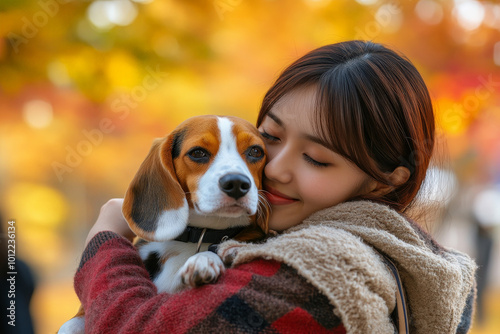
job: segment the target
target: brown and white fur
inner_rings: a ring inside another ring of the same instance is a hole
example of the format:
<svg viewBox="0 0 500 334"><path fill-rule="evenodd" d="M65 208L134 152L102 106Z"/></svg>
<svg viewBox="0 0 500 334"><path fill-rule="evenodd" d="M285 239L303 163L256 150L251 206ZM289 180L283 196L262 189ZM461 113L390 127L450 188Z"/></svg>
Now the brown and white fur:
<svg viewBox="0 0 500 334"><path fill-rule="evenodd" d="M264 236L267 232L267 207L261 205L259 190L262 184L262 176L266 158L265 145L256 128L248 122L235 117L199 116L188 119L177 127L170 135L154 142L150 151L131 183L126 193L123 206L123 214L130 227L141 240L136 243L140 256L146 263L154 259L159 269L152 278L159 292L173 293L189 287L215 282L224 269L223 261L214 253L207 250L210 244L202 242L198 253L196 243L174 241L188 226L221 230L239 226L246 227L234 238L240 240L251 240ZM84 333L84 313L80 312L60 328L59 333Z"/></svg>

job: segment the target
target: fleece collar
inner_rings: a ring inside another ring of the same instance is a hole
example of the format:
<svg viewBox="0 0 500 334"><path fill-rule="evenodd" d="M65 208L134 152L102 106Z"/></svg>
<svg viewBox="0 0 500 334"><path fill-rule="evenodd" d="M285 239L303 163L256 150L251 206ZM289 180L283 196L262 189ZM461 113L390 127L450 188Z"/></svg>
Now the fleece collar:
<svg viewBox="0 0 500 334"><path fill-rule="evenodd" d="M317 212L300 224L261 244L245 244L232 240L219 245L219 255L223 256L231 247L239 247L233 264L245 263L259 257L283 262L291 266L329 298L341 318L348 333L385 333L394 332L388 316L395 307L396 283L381 259L379 252L390 258L395 263L405 287L410 313L410 332L415 333L455 333L461 319L462 312L466 305L467 299L474 287L475 264L468 256L456 251L437 247L405 218L387 206L366 201L356 201L345 203Z"/></svg>

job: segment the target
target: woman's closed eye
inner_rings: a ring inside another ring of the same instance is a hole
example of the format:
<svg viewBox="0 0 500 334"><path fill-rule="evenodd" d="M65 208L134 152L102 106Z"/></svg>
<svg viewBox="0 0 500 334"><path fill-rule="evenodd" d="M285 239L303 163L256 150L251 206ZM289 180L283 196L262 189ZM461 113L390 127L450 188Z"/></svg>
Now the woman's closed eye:
<svg viewBox="0 0 500 334"><path fill-rule="evenodd" d="M332 165L329 163L320 162L312 158L308 155L304 153L303 152L303 157L305 161L313 165L313 166L320 167L327 167Z"/></svg>
<svg viewBox="0 0 500 334"><path fill-rule="evenodd" d="M261 131L260 133L264 139L265 138L268 142L279 142L280 140L280 138L276 137L271 135L265 131Z"/></svg>

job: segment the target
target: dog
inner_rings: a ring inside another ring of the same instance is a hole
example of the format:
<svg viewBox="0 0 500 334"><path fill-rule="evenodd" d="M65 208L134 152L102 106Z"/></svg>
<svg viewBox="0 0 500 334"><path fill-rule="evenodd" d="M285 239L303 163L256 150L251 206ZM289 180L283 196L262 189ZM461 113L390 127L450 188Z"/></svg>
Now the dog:
<svg viewBox="0 0 500 334"><path fill-rule="evenodd" d="M131 229L139 238L135 244L150 276L160 292L174 293L184 289L214 282L225 269L223 262L213 249L217 244L229 238L245 241L262 239L268 232L267 219L270 211L260 193L264 166L266 162L266 148L258 131L251 123L236 117L206 115L191 118L183 122L166 137L155 141L126 192L123 205L123 214ZM81 307L78 314L63 325L58 333L84 333L84 313Z"/></svg>

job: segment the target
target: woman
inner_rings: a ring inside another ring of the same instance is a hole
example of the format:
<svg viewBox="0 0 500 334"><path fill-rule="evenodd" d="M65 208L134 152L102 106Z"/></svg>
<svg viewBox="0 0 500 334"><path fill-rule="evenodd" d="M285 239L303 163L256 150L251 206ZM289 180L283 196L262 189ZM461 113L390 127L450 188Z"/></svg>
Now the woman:
<svg viewBox="0 0 500 334"><path fill-rule="evenodd" d="M269 226L279 234L257 245L228 241L219 246L219 255L234 264L217 283L173 295L157 294L135 250L121 235L132 237L127 225L121 216L121 200L112 200L105 205L87 240L88 244L75 279L76 291L86 310L87 330L91 332L273 332L394 333L407 321L411 333L465 333L469 330L474 299L474 262L466 255L443 248L403 214L411 205L424 179L434 144L434 118L428 91L419 73L410 62L393 51L372 42L351 41L321 47L300 58L282 73L264 97L257 125L266 141L269 156L265 171L264 189L272 210ZM407 307L398 313L397 296L404 297L399 301L400 311L405 297ZM401 286L407 291L404 295L397 292Z"/></svg>

